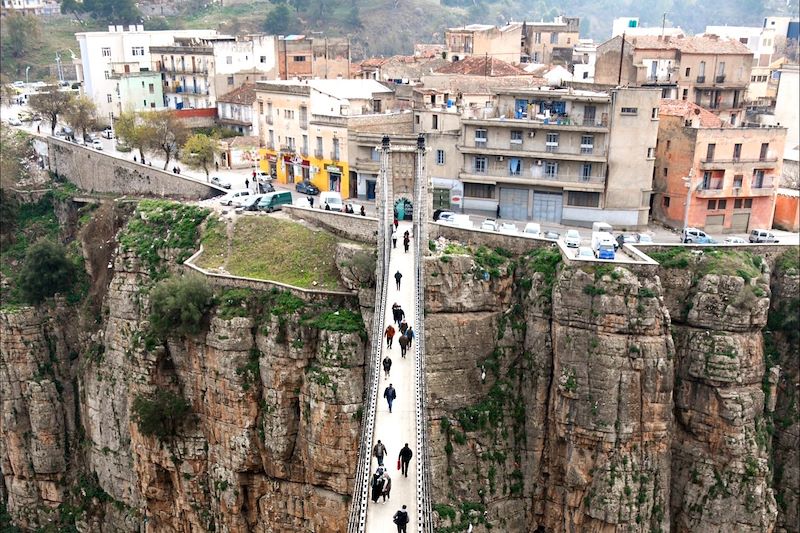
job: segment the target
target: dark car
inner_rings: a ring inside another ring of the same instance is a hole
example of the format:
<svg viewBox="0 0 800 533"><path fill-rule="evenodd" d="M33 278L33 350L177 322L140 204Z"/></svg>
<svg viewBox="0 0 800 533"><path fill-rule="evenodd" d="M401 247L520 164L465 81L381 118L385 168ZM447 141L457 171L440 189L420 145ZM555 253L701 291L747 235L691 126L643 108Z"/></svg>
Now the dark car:
<svg viewBox="0 0 800 533"><path fill-rule="evenodd" d="M303 194L310 195L316 195L320 193L320 190L314 185L308 181L303 181L296 184L296 191Z"/></svg>
<svg viewBox="0 0 800 533"><path fill-rule="evenodd" d="M259 193L264 193L275 192L275 187L271 184L273 183L263 181L259 181L258 184Z"/></svg>
<svg viewBox="0 0 800 533"><path fill-rule="evenodd" d="M546 231L543 236L545 239L549 240L556 241L559 239L560 235L559 233L552 231Z"/></svg>

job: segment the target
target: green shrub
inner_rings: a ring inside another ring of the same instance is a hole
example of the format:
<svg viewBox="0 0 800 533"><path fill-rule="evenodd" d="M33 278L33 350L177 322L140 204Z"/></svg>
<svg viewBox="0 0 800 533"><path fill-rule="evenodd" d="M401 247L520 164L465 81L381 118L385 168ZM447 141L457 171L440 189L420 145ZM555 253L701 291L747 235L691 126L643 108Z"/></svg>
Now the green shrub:
<svg viewBox="0 0 800 533"><path fill-rule="evenodd" d="M152 289L150 295L150 318L151 330L162 339L170 335L187 335L196 334L201 331L203 317L210 307L212 302L212 292L205 279L198 275L188 275L180 277L175 277L160 281Z"/></svg>
<svg viewBox="0 0 800 533"><path fill-rule="evenodd" d="M73 265L67 257L65 248L61 245L49 240L40 240L28 249L19 276L18 281L21 291L28 302L35 304L42 302L45 298L50 297L57 293L65 293L70 289L75 279L75 270Z"/></svg>
<svg viewBox="0 0 800 533"><path fill-rule="evenodd" d="M251 289L227 289L218 298L218 316L224 320L228 320L237 317L245 317L249 315L247 307L247 302L252 295Z"/></svg>
<svg viewBox="0 0 800 533"><path fill-rule="evenodd" d="M601 287L598 287L594 285L586 284L583 289L584 294L593 296L597 296L605 294L605 290Z"/></svg>
<svg viewBox="0 0 800 533"><path fill-rule="evenodd" d="M166 390L158 390L148 395L140 394L134 400L132 406L132 418L143 435L154 436L162 440L174 436L181 423L186 419L190 412L190 403L181 396Z"/></svg>

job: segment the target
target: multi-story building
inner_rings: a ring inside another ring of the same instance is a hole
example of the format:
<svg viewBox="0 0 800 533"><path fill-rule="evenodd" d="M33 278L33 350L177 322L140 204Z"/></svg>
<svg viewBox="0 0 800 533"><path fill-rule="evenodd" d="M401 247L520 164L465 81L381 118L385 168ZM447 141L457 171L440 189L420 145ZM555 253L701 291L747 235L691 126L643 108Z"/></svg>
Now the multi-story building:
<svg viewBox="0 0 800 533"><path fill-rule="evenodd" d="M175 38L198 36L211 36L217 33L213 30L187 30L145 31L142 25L126 26L109 26L108 32L81 32L75 34L80 48L81 61L76 66L78 80L81 84L83 93L91 98L96 103L99 122L108 124L123 111L165 107L163 97L158 98L162 91L160 75L154 67L150 47L172 43ZM154 84L151 92L150 83Z"/></svg>
<svg viewBox="0 0 800 533"><path fill-rule="evenodd" d="M744 96L750 79L753 54L742 42L712 36L675 38L646 36L628 37L617 36L599 46L595 72L595 83L615 86L620 85L643 87L656 87L661 89L662 98L688 100L717 114L725 122L735 126L742 121L744 113Z"/></svg>
<svg viewBox="0 0 800 533"><path fill-rule="evenodd" d="M393 92L374 80L315 80L281 80L256 83L256 101L254 105L254 119L257 123L257 131L263 147L260 151L261 167L272 174L280 183L293 184L307 179L324 191L339 191L345 198L355 194L356 190L351 182L348 153L348 117L371 114L390 107Z"/></svg>
<svg viewBox="0 0 800 533"><path fill-rule="evenodd" d="M521 46L522 50L521 61L525 62L549 65L553 64L565 66L572 62L573 46L579 42L579 34L580 18L558 16L551 22L523 22L521 32Z"/></svg>
<svg viewBox="0 0 800 533"><path fill-rule="evenodd" d="M503 218L589 225L594 221L603 221L629 228L647 225L658 120L659 91L645 88L619 88L602 92L539 88L509 88L496 90L492 109L479 118L463 118L460 150L463 164L459 176L464 188L463 208L496 212L498 205Z"/></svg>
<svg viewBox="0 0 800 533"><path fill-rule="evenodd" d="M595 74L595 66L597 55L597 45L590 39L581 39L573 48L572 62L573 70L573 80L578 82L593 83Z"/></svg>
<svg viewBox="0 0 800 533"><path fill-rule="evenodd" d="M660 36L681 37L685 35L683 31L679 28L671 27L665 25L652 27L642 26L638 17L616 17L612 23L612 38L618 36L625 34L627 36Z"/></svg>
<svg viewBox="0 0 800 533"><path fill-rule="evenodd" d="M217 100L217 112L218 122L223 126L233 130L245 136L250 136L254 134L253 121L253 105L256 99L255 88L255 83L245 83L240 87L232 91L221 96Z"/></svg>
<svg viewBox="0 0 800 533"><path fill-rule="evenodd" d="M522 23L510 23L501 27L482 24L473 24L460 27L447 29L445 33L445 44L447 48L447 58L451 61L458 61L473 55L495 58L510 63L519 63L521 55Z"/></svg>
<svg viewBox="0 0 800 533"><path fill-rule="evenodd" d="M302 35L279 36L277 43L278 71L280 79L308 79L312 78L333 79L342 78L346 79L350 77L351 59L349 38L313 38Z"/></svg>
<svg viewBox="0 0 800 533"><path fill-rule="evenodd" d="M3 16L14 12L26 15L32 15L47 16L60 14L60 3L53 0L2 0L2 4L0 4L0 14Z"/></svg>
<svg viewBox="0 0 800 533"><path fill-rule="evenodd" d="M736 127L727 126L715 115L688 101L665 100L661 102L654 185L653 217L675 227L682 227L685 219L688 226L703 228L708 232L746 232L753 228L771 228L786 134L786 128Z"/></svg>
<svg viewBox="0 0 800 533"><path fill-rule="evenodd" d="M173 109L200 108L216 107L217 97L233 90L243 84L275 78L276 71L276 36L264 35L226 36L216 35L205 37L175 38L174 43L151 47L155 69L162 72L166 106Z"/></svg>

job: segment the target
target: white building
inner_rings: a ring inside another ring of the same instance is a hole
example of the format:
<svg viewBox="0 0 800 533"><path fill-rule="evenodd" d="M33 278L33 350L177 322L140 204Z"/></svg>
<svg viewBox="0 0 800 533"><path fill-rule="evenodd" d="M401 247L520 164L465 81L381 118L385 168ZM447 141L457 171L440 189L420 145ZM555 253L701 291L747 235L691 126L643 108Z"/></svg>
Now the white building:
<svg viewBox="0 0 800 533"><path fill-rule="evenodd" d="M642 27L638 17L618 17L613 20L612 27L612 38L624 34L629 37L632 36L658 36L663 35L673 37L680 37L685 35L682 29L678 28L657 26L651 27Z"/></svg>
<svg viewBox="0 0 800 533"><path fill-rule="evenodd" d="M80 48L80 64L76 65L78 81L82 83L83 93L91 97L97 106L98 116L101 122L108 122L121 112L130 109L139 109L142 105L137 101L123 101L123 93L120 89L120 80L129 75L139 75L143 72L156 70L150 50L152 46L171 44L178 37L209 37L217 34L215 30L185 30L145 31L141 25L109 26L108 32L81 32L75 34ZM164 108L164 102L157 102L155 108Z"/></svg>
<svg viewBox="0 0 800 533"><path fill-rule="evenodd" d="M800 70L797 65L785 65L780 71L780 78L777 93L774 115L776 124L787 128L787 132L785 144L785 159L798 160L798 144L800 144L800 113L798 109L798 94L800 94Z"/></svg>
<svg viewBox="0 0 800 533"><path fill-rule="evenodd" d="M27 15L29 14L36 15L56 15L60 13L60 3L54 0L2 0L2 14L4 15L8 12L15 12Z"/></svg>
<svg viewBox="0 0 800 533"><path fill-rule="evenodd" d="M597 45L590 39L582 39L575 46L573 50L573 81L592 83L594 82L595 66L597 54Z"/></svg>

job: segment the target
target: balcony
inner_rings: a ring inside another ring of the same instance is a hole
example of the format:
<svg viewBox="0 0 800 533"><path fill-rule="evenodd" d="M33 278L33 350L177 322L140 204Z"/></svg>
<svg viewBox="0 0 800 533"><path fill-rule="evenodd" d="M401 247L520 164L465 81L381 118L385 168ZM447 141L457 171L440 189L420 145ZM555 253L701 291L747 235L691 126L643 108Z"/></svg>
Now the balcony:
<svg viewBox="0 0 800 533"><path fill-rule="evenodd" d="M750 194L753 196L768 196L772 194L774 189L774 185L773 176L765 176L762 178L753 178L750 183Z"/></svg>
<svg viewBox="0 0 800 533"><path fill-rule="evenodd" d="M658 83L675 83L671 79L671 74L664 74L660 75L655 75L657 76L648 75L646 79L646 83L651 83L649 84Z"/></svg>
<svg viewBox="0 0 800 533"><path fill-rule="evenodd" d="M356 158L356 168L361 171L372 172L378 172L380 168L380 162L373 160L370 158L362 158L358 157L360 158Z"/></svg>
<svg viewBox="0 0 800 533"><path fill-rule="evenodd" d="M706 76L704 75L700 75L696 77L696 82L701 84L706 82Z"/></svg>
<svg viewBox="0 0 800 533"><path fill-rule="evenodd" d="M314 157L318 159L322 159L323 157L323 150L318 149L314 151Z"/></svg>
<svg viewBox="0 0 800 533"><path fill-rule="evenodd" d="M462 168L459 177L474 182L493 184L501 183L533 186L538 185L551 186L556 185L579 185L589 190L602 190L605 183L605 176L585 176L581 174L569 174L561 172L554 175L547 175L531 176L525 173L521 174L512 174L508 172L502 173L486 173L476 172L474 168Z"/></svg>
<svg viewBox="0 0 800 533"><path fill-rule="evenodd" d="M340 152L337 150L333 150L330 154L330 159L333 161L340 161Z"/></svg>
<svg viewBox="0 0 800 533"><path fill-rule="evenodd" d="M738 165L772 163L777 163L777 157L764 157L766 158L748 159L739 158L723 159L701 159L700 164L702 170L708 170L724 168L729 166Z"/></svg>
<svg viewBox="0 0 800 533"><path fill-rule="evenodd" d="M715 83L724 83L726 76L724 75L719 75L715 77Z"/></svg>
<svg viewBox="0 0 800 533"><path fill-rule="evenodd" d="M582 148L569 150L565 144L561 144L560 150L554 152L548 151L536 150L515 145L509 147L497 148L493 146L477 146L457 145L457 149L462 153L469 154L492 156L514 157L528 159L547 159L565 161L603 163L607 162L605 150L593 144L592 153L585 153Z"/></svg>
<svg viewBox="0 0 800 533"><path fill-rule="evenodd" d="M502 126L520 128L518 127L545 126L548 128L556 128L571 131L608 130L608 121L607 117L603 119L588 118L578 115L574 116L565 115L556 117L546 118L539 116L531 118L523 116L518 118L500 117L474 118L465 118L461 120L464 125L489 126L497 127Z"/></svg>
<svg viewBox="0 0 800 533"><path fill-rule="evenodd" d="M266 124L271 125L274 123L274 119L273 119L272 115L267 115L265 118L265 120Z"/></svg>
<svg viewBox="0 0 800 533"><path fill-rule="evenodd" d="M711 198L731 195L723 188L724 184L724 178L712 178L709 180L705 181L700 184L696 192L698 197L705 198Z"/></svg>

